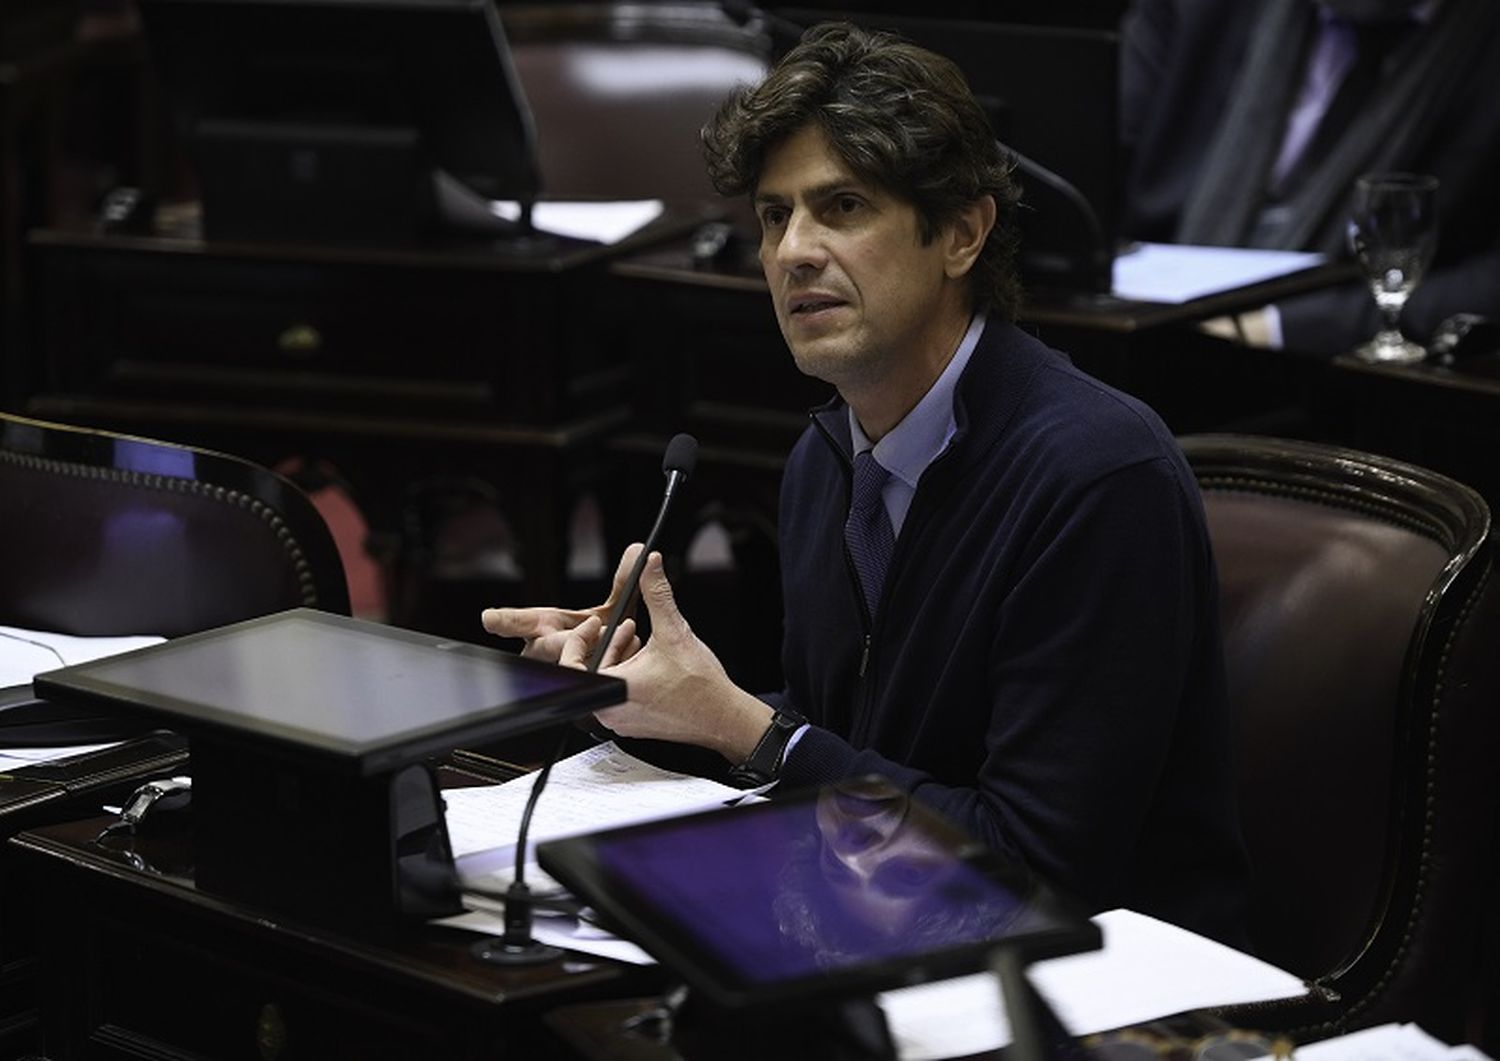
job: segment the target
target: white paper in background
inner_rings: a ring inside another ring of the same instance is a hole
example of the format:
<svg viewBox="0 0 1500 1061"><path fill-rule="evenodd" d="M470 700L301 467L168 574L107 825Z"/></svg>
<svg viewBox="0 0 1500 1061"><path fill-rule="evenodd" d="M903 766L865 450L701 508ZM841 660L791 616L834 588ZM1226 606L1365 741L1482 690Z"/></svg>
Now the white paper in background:
<svg viewBox="0 0 1500 1061"><path fill-rule="evenodd" d="M0 688L28 684L36 674L160 643L166 639L153 635L114 637L81 637L0 625ZM52 761L107 748L113 744L93 744L76 746L0 748L0 773L9 772L37 763ZM0 740L4 739L4 728L0 725ZM0 720L5 715L0 709Z"/></svg>
<svg viewBox="0 0 1500 1061"><path fill-rule="evenodd" d="M113 743L87 745L47 747L0 748L0 773L6 773L27 766L102 750L112 747Z"/></svg>
<svg viewBox="0 0 1500 1061"><path fill-rule="evenodd" d="M1103 950L1038 962L1028 971L1032 982L1070 1032L1076 1035L1105 1031L1198 1008L1300 996L1306 989L1300 978L1209 939L1136 912L1116 909L1094 917L1103 934ZM882 994L879 998L903 1061L920 1061L996 1050L1011 1040L997 979L987 973Z"/></svg>
<svg viewBox="0 0 1500 1061"><path fill-rule="evenodd" d="M556 763L533 815L528 838L529 849L543 841L720 807L745 796L745 792L717 782L659 768L626 753L608 741ZM493 875L513 863L520 820L533 783L534 773L501 784L443 790L449 836L461 878L482 877L490 887Z"/></svg>
<svg viewBox="0 0 1500 1061"><path fill-rule="evenodd" d="M1324 263L1328 260L1326 255L1304 252L1147 243L1140 243L1114 260L1112 293L1119 298L1140 301L1177 304L1293 274Z"/></svg>
<svg viewBox="0 0 1500 1061"><path fill-rule="evenodd" d="M655 199L614 201L539 201L533 204L532 224L538 231L611 245L625 239L662 215L665 203ZM514 231L512 225L522 216L519 203L512 200L490 200L480 195L442 170L434 173L433 186L439 214L447 225L478 235L504 236Z"/></svg>
<svg viewBox="0 0 1500 1061"><path fill-rule="evenodd" d="M661 200L593 202L544 201L537 201L533 206L532 223L540 231L564 237L614 244L630 236L661 216L665 207ZM497 200L488 207L495 216L507 221L517 221L520 217L519 203Z"/></svg>
<svg viewBox="0 0 1500 1061"><path fill-rule="evenodd" d="M1386 1024L1299 1047L1295 1050L1297 1061L1440 1061L1486 1061L1487 1055L1474 1046L1463 1044L1451 1046L1437 1040L1415 1024Z"/></svg>
<svg viewBox="0 0 1500 1061"><path fill-rule="evenodd" d="M159 643L166 639L158 636L80 637L0 625L0 687L28 684L36 674Z"/></svg>

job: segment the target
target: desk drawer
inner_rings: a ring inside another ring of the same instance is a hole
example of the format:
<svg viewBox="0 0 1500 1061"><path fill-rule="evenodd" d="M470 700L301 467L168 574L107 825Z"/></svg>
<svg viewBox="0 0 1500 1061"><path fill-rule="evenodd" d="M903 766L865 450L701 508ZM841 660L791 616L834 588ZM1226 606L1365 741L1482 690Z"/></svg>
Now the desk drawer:
<svg viewBox="0 0 1500 1061"><path fill-rule="evenodd" d="M319 259L44 245L35 247L42 370L32 390L80 394L242 401L288 407L484 417L534 425L589 414L620 400L625 374L606 363L581 302L592 280L589 269L561 275L445 267L402 260Z"/></svg>

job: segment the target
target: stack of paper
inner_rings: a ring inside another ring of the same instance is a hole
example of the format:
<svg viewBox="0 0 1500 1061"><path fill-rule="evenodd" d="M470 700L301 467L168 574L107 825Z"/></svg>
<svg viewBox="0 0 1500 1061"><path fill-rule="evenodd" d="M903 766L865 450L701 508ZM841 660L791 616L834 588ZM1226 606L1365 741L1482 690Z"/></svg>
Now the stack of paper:
<svg viewBox="0 0 1500 1061"><path fill-rule="evenodd" d="M607 742L556 763L536 807L528 836L528 849L540 842L724 806L745 796L746 792L713 781L654 767ZM532 789L534 774L499 785L444 790L449 837L462 882L469 887L501 891L509 881L522 812ZM528 883L556 885L535 876L534 850L527 850Z"/></svg>
<svg viewBox="0 0 1500 1061"><path fill-rule="evenodd" d="M79 637L0 625L0 688L28 685L36 674L159 643L165 639L159 636ZM0 707L0 773L5 773L36 763L52 761L106 748L111 744L12 748L4 747L4 710Z"/></svg>

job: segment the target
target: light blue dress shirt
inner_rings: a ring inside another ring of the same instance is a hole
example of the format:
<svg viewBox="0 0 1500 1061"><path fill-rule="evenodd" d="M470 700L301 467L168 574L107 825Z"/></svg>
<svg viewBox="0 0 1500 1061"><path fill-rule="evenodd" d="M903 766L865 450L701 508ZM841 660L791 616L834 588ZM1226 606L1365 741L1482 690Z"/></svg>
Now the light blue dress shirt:
<svg viewBox="0 0 1500 1061"><path fill-rule="evenodd" d="M948 365L913 409L873 447L873 454L878 463L890 473L882 494L895 536L899 536L919 480L929 465L947 446L956 430L953 398L956 386L983 331L985 320L983 313L976 313ZM849 417L853 455L872 449L872 445L850 408Z"/></svg>

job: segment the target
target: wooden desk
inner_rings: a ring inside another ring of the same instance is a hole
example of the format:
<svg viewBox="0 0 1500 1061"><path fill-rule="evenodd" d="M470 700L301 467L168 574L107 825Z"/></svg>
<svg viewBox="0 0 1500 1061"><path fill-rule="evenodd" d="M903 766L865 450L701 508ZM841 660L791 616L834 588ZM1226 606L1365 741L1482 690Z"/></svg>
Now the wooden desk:
<svg viewBox="0 0 1500 1061"><path fill-rule="evenodd" d="M1347 356L1334 359L1319 392L1318 418L1335 440L1349 446L1384 453L1454 477L1478 490L1495 510L1500 511L1500 355L1488 355L1454 365L1426 362L1410 365L1375 365Z"/></svg>
<svg viewBox="0 0 1500 1061"><path fill-rule="evenodd" d="M27 832L11 841L10 859L30 895L30 917L47 928L38 966L43 1048L50 1057L446 1059L551 1056L555 1051L543 1044L539 1014L562 1003L651 988L650 970L637 982L628 967L575 955L530 969L504 969L479 962L468 952L475 935L421 924L331 926L301 922L204 892L195 885L185 825L113 850L93 842L110 818L95 818Z"/></svg>
<svg viewBox="0 0 1500 1061"><path fill-rule="evenodd" d="M56 762L32 765L0 777L0 838L76 815L96 813L100 804L116 801L144 779L178 773L188 760L184 740L160 733L113 748ZM17 892L8 851L0 852L0 1057L18 1057L37 1049L36 921L27 899Z"/></svg>

